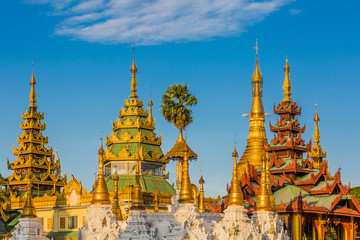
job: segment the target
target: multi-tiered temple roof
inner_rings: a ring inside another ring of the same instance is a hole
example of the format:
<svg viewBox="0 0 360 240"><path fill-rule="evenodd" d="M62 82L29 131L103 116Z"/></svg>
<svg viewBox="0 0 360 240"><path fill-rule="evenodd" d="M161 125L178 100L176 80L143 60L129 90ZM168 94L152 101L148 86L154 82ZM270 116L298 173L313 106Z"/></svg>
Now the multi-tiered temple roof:
<svg viewBox="0 0 360 240"><path fill-rule="evenodd" d="M19 125L23 131L23 134L18 137L19 148L14 146L13 151L17 158L13 163L8 162L8 169L13 171L11 175L6 179L8 187L13 191L21 195L26 192L28 181L30 181L33 186L33 194L36 195L41 196L45 194L51 195L60 192L61 188L65 186L67 179L65 175L64 179L59 173L60 167L59 161L56 161L53 154L53 149L45 146L48 142L48 137L44 137L42 133L46 128L46 123L40 123L44 118L44 113L40 113L37 109L35 87L36 81L33 73L32 75L30 83L31 84L30 101L29 109L24 113L22 113L22 117L25 121ZM32 179L28 179L30 175Z"/></svg>
<svg viewBox="0 0 360 240"><path fill-rule="evenodd" d="M175 194L175 190L166 180L168 174L164 174L165 166L169 161L165 159L161 148L162 136L156 136L155 131L155 121L152 114L152 109L153 103L151 99L149 102L149 109L144 110L144 102L140 100L137 94L137 88L136 74L138 70L135 61L135 56L130 70L132 74L130 99L125 99L124 106L119 113L119 117L113 123L113 131L110 135L106 137L105 162L105 172L108 189L112 192L114 189L113 175L117 171L119 179L119 198L124 199L128 198L126 188L130 185L135 185L136 160L140 160L140 184L143 191L149 197L144 197L145 202L152 201L153 196L157 188L164 194L169 202L171 195Z"/></svg>

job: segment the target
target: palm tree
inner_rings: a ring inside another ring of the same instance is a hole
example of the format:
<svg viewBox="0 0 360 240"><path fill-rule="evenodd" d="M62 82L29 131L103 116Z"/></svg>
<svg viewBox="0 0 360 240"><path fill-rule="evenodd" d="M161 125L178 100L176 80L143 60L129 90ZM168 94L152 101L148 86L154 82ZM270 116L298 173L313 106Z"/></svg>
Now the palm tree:
<svg viewBox="0 0 360 240"><path fill-rule="evenodd" d="M166 120L174 125L180 131L180 135L179 139L182 138L182 130L191 123L193 122L192 111L188 108L197 104L197 98L190 93L188 89L188 84L174 84L169 86L164 95L162 95L162 103L161 108L162 114Z"/></svg>

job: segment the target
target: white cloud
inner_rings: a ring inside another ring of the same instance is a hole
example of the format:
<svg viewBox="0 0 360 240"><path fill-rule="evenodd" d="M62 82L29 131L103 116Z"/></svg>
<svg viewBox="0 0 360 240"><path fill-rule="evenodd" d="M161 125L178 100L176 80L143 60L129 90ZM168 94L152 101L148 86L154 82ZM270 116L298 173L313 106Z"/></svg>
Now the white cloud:
<svg viewBox="0 0 360 240"><path fill-rule="evenodd" d="M129 43L134 41L138 44L157 44L165 42L201 40L209 39L216 37L236 36L243 32L247 26L261 20L271 13L293 0L264 0L260 1L252 0L141 0L25 0L29 3L36 4L50 4L54 10L54 14L62 14L64 19L55 30L56 34L92 42L115 43Z"/></svg>
<svg viewBox="0 0 360 240"><path fill-rule="evenodd" d="M299 9L290 9L289 13L292 15L297 15L301 13L303 11Z"/></svg>

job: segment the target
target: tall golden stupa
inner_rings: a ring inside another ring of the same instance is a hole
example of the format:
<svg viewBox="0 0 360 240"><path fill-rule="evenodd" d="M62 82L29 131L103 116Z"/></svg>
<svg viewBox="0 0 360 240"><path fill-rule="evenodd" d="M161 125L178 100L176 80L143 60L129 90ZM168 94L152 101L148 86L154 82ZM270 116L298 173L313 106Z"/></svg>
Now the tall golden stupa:
<svg viewBox="0 0 360 240"><path fill-rule="evenodd" d="M239 173L246 171L246 167L248 163L252 165L256 168L260 167L262 164L262 157L264 153L263 146L264 141L267 141L266 137L265 126L265 114L263 105L262 101L263 83L263 78L261 74L259 69L258 58L258 47L256 42L256 62L255 71L251 79L252 87L252 97L253 99L250 114L249 112L250 120L250 125L246 148L239 162Z"/></svg>

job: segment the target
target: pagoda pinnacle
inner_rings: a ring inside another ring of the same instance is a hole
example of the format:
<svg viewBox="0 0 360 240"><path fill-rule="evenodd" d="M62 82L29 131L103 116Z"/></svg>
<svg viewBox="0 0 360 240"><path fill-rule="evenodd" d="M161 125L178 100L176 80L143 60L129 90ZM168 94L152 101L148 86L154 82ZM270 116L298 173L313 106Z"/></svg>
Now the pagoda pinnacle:
<svg viewBox="0 0 360 240"><path fill-rule="evenodd" d="M114 178L114 194L112 206L112 211L114 215L115 215L117 220L120 221L122 220L121 215L121 210L119 205L118 190L118 182L119 178L116 170L113 180Z"/></svg>
<svg viewBox="0 0 360 240"><path fill-rule="evenodd" d="M230 206L237 205L241 205L243 202L243 194L239 184L237 166L237 161L238 153L236 149L236 145L235 144L234 150L232 154L233 160L233 168L231 185L231 189L229 195L229 201L228 205Z"/></svg>
<svg viewBox="0 0 360 240"><path fill-rule="evenodd" d="M22 218L36 218L36 212L32 199L32 188L31 179L31 175L30 171L28 171L27 178L28 178L27 189L27 193L25 202L22 215Z"/></svg>
<svg viewBox="0 0 360 240"><path fill-rule="evenodd" d="M95 184L95 189L94 187L93 194L91 204L103 205L104 204L110 204L109 194L105 181L103 169L104 167L104 157L105 153L103 147L102 138L101 140L101 145L99 150L98 151L98 157L99 161L98 166L99 164L98 174L98 178Z"/></svg>
<svg viewBox="0 0 360 240"><path fill-rule="evenodd" d="M265 122L265 114L263 105L262 100L263 79L260 72L259 68L258 59L258 46L256 41L256 47L254 47L256 50L256 62L255 71L253 75L251 80L252 86L252 95L253 99L250 113L248 114L250 117L250 127L247 141L247 145L245 150L239 162L240 167L239 172L240 173L244 172L248 162L256 168L261 167L261 159L264 151L263 148L263 142L266 141Z"/></svg>
<svg viewBox="0 0 360 240"><path fill-rule="evenodd" d="M138 71L135 61L135 46L133 49L133 62L131 67L130 70L131 74L132 72L131 88L131 92L132 92L129 97L132 98L138 98L137 93L136 95L137 89L136 90L137 85L136 78L136 74Z"/></svg>
<svg viewBox="0 0 360 240"><path fill-rule="evenodd" d="M30 103L29 107L30 109L35 108L37 107L36 102L36 96L35 87L36 81L34 77L34 72L32 72L32 76L30 82L31 86L30 97Z"/></svg>
<svg viewBox="0 0 360 240"><path fill-rule="evenodd" d="M203 178L202 171L201 174L199 181L200 187L199 199L199 203L198 212L200 213L205 212L205 205L204 201L205 203L204 196L204 184L205 182Z"/></svg>
<svg viewBox="0 0 360 240"><path fill-rule="evenodd" d="M136 183L134 187L134 193L130 210L145 210L144 203L142 195L142 189L140 183L140 168L139 159L137 160L136 169L136 174L135 179L136 177Z"/></svg>
<svg viewBox="0 0 360 240"><path fill-rule="evenodd" d="M187 145L187 141L185 139L184 152L184 157L182 161L182 172L181 177L182 177L180 189L179 199L179 203L193 203L193 199L191 189L191 183L189 173L189 149Z"/></svg>
<svg viewBox="0 0 360 240"><path fill-rule="evenodd" d="M262 161L261 178L261 182L259 192L257 196L257 201L256 203L257 211L272 211L273 209L272 204L273 206L272 201L269 189L268 182L268 178L270 178L269 174L267 173L268 165L269 160L265 153Z"/></svg>
<svg viewBox="0 0 360 240"><path fill-rule="evenodd" d="M148 115L149 122L153 123L151 122L153 122L153 118L152 111L153 102L150 96L149 105L148 103L149 107L149 117Z"/></svg>
<svg viewBox="0 0 360 240"><path fill-rule="evenodd" d="M285 77L283 85L283 87L282 87L285 92L282 94L285 96L282 100L282 102L292 102L292 100L290 96L293 94L290 92L292 88L289 75L290 73L290 68L288 63L288 59L286 57L286 63L284 67Z"/></svg>
<svg viewBox="0 0 360 240"><path fill-rule="evenodd" d="M320 145L320 138L321 136L319 130L319 122L320 120L317 109L314 117L315 126L314 133L313 138L314 136L314 146L313 146L309 155L309 157L317 159L321 159L326 157L327 152L324 152L324 151Z"/></svg>

